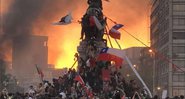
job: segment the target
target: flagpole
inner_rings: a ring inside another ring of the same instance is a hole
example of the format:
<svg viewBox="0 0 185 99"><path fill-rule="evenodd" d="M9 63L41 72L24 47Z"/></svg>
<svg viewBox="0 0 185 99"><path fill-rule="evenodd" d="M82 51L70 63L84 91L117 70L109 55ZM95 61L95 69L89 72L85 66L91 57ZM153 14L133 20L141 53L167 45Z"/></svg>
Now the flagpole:
<svg viewBox="0 0 185 99"><path fill-rule="evenodd" d="M152 97L152 96L151 92L143 80L139 74L133 66L131 62L127 56L125 55L126 60L133 71L141 82L148 92L150 97L151 99ZM114 39L117 44L120 50L121 48L122 50L121 46L116 39Z"/></svg>
<svg viewBox="0 0 185 99"><path fill-rule="evenodd" d="M111 48L113 48L113 46L110 38L107 30L107 27L109 31L109 28L107 24L106 33L108 38Z"/></svg>
<svg viewBox="0 0 185 99"><path fill-rule="evenodd" d="M139 74L133 66L133 65L127 56L125 55L126 60L133 71L141 82L148 92L150 97L151 99L152 97L152 96L151 92L143 80ZM120 49L122 49L120 45L116 39L115 40Z"/></svg>
<svg viewBox="0 0 185 99"><path fill-rule="evenodd" d="M152 96L151 92L143 80L140 76L139 74L133 66L133 65L127 56L125 55L126 60L131 68L134 72L143 85L145 87L149 94L150 98L152 98Z"/></svg>
<svg viewBox="0 0 185 99"><path fill-rule="evenodd" d="M69 69L72 69L77 62L77 59L73 64L71 68Z"/></svg>
<svg viewBox="0 0 185 99"><path fill-rule="evenodd" d="M120 45L116 39L114 39L120 49L122 49Z"/></svg>
<svg viewBox="0 0 185 99"><path fill-rule="evenodd" d="M39 75L39 78L40 78L41 82L44 82L43 77L42 78L41 74L39 74L39 72L40 72L38 67L37 64L35 64L36 68Z"/></svg>

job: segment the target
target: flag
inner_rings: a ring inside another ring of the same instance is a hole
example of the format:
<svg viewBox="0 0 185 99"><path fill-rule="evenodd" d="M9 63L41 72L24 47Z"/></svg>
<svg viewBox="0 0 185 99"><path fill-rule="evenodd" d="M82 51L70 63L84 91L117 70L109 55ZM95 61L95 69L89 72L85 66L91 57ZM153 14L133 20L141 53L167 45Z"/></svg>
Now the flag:
<svg viewBox="0 0 185 99"><path fill-rule="evenodd" d="M99 29L97 30L102 30L104 28L96 17L97 16L90 16L89 20L90 24L90 26L97 25L95 26Z"/></svg>
<svg viewBox="0 0 185 99"><path fill-rule="evenodd" d="M96 63L96 62L95 58L89 58L86 62L86 66L91 67L95 67Z"/></svg>
<svg viewBox="0 0 185 99"><path fill-rule="evenodd" d="M72 20L72 16L71 13L67 14L66 16L62 17L60 21L55 23L52 24L54 25L65 25L70 24Z"/></svg>
<svg viewBox="0 0 185 99"><path fill-rule="evenodd" d="M115 25L109 30L109 34L112 38L119 39L120 39L121 35L121 34L118 30L124 26L121 24L117 24Z"/></svg>
<svg viewBox="0 0 185 99"><path fill-rule="evenodd" d="M112 48L103 48L100 52L100 53L97 58L97 61L114 61L115 62L115 66L118 68L121 66L125 57L124 52L123 50Z"/></svg>
<svg viewBox="0 0 185 99"><path fill-rule="evenodd" d="M105 81L109 81L110 79L110 71L107 69L102 69L102 80Z"/></svg>
<svg viewBox="0 0 185 99"><path fill-rule="evenodd" d="M82 78L78 73L75 78L74 79L74 80L79 82L83 87L85 84Z"/></svg>
<svg viewBox="0 0 185 99"><path fill-rule="evenodd" d="M85 91L89 98L92 99L93 97L93 93L88 86L84 86Z"/></svg>
<svg viewBox="0 0 185 99"><path fill-rule="evenodd" d="M110 30L109 29L109 34L112 38L116 39L120 39L121 37L121 33L120 32L113 28Z"/></svg>
<svg viewBox="0 0 185 99"><path fill-rule="evenodd" d="M44 75L41 69L36 65L36 68L38 73L42 80L43 80Z"/></svg>
<svg viewBox="0 0 185 99"><path fill-rule="evenodd" d="M121 24L117 24L112 27L113 28L115 29L118 30L124 26Z"/></svg>

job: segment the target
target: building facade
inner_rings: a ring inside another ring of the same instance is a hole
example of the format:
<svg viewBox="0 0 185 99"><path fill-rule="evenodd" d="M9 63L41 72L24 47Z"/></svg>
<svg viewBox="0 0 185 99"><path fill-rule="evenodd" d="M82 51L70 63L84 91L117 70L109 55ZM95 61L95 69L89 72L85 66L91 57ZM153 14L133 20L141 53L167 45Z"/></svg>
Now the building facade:
<svg viewBox="0 0 185 99"><path fill-rule="evenodd" d="M36 64L42 69L40 70L44 70L48 68L48 48L47 44L48 38L47 36L30 36L29 40L26 40L30 42L22 42L23 40L16 39L13 41L12 56L12 67L14 74L16 77L18 81L21 86L26 87L32 84L40 81L39 76L36 69ZM27 44L22 44L25 43Z"/></svg>
<svg viewBox="0 0 185 99"><path fill-rule="evenodd" d="M126 55L129 59L133 65L133 66L137 71L140 75L143 80L149 88L152 93L152 86L153 88L151 81L152 83L152 67L151 69L152 65L152 61L150 56L147 55L151 53L148 52L148 48L144 47L133 47L125 49L124 50L124 51ZM142 84L137 77L133 71L130 67L126 60L124 62L124 66L122 66L121 72L126 78L128 80L136 79L138 82L138 83L141 87L142 89L143 85ZM148 72L149 71L151 72Z"/></svg>
<svg viewBox="0 0 185 99"><path fill-rule="evenodd" d="M152 0L151 16L151 27L150 25L151 31L151 47L157 52L153 53L155 54L154 69L154 91L153 89L154 94L157 94L161 96L164 91L167 91L167 95L171 97L173 96L180 95L185 95L185 43L185 0Z"/></svg>
<svg viewBox="0 0 185 99"><path fill-rule="evenodd" d="M138 71L140 75L143 79L146 84L152 93L153 89L153 76L154 78L153 73L153 66L154 60L153 60L154 58L152 50L148 47L144 47L146 48L141 49L140 53L140 57L139 61L140 59L140 64L139 71Z"/></svg>

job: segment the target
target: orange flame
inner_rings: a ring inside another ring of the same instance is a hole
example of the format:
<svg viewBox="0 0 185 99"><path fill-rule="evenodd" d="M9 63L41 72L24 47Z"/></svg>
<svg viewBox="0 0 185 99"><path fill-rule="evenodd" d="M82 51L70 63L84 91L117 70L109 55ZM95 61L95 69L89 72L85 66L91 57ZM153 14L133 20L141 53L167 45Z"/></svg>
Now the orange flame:
<svg viewBox="0 0 185 99"><path fill-rule="evenodd" d="M76 22L69 25L63 26L52 26L51 23L57 21L61 18L60 17L64 16L69 8L65 8L66 12L59 11L61 10L59 9L64 9L60 4L56 4L56 8L52 10L51 10L47 8L47 10L43 8L43 10L41 13L40 17L34 22L33 27L33 32L34 34L47 35L49 38L48 44L49 50L48 55L49 53L49 64L54 64L56 68L62 68L66 67L70 68L72 65L74 61L74 55L77 51L77 49L76 49L79 44L80 40L80 34L81 28L80 24L76 23ZM110 3L104 2L104 10L103 10L105 15L114 20L125 25L125 29L129 31L135 36L140 39L146 44L149 45L149 12L145 9L149 9L148 4L148 0L115 0L117 1L112 0ZM119 41L122 47L125 48L136 46L143 46L143 45L127 34L123 31L119 31L123 33L122 34L121 40ZM78 6L72 13L74 21L76 21L82 17L85 12L87 8L87 4L83 1L83 3L78 5ZM118 48L117 44L112 40L113 44L113 46ZM113 24L109 22L109 26L110 28Z"/></svg>

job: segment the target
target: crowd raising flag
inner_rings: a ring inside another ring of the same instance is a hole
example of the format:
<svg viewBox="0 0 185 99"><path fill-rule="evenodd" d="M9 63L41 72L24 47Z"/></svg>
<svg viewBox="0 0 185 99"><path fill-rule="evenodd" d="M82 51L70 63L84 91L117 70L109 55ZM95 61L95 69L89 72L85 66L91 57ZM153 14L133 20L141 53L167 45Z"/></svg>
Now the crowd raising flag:
<svg viewBox="0 0 185 99"><path fill-rule="evenodd" d="M76 81L78 81L83 87L85 84L85 83L82 78L78 73L74 79Z"/></svg>
<svg viewBox="0 0 185 99"><path fill-rule="evenodd" d="M66 16L62 17L60 21L55 23L52 24L54 25L66 25L71 23L72 21L72 17L71 13L67 14Z"/></svg>
<svg viewBox="0 0 185 99"><path fill-rule="evenodd" d="M115 63L116 68L120 68L120 67L123 63L123 61L125 57L124 51L119 49L111 48L103 48L100 52L100 53L97 58L97 61L114 61Z"/></svg>
<svg viewBox="0 0 185 99"><path fill-rule="evenodd" d="M89 87L88 89L88 86L85 85L85 83L82 78L78 73L75 78L74 79L74 80L79 82L85 90L86 94L90 97L94 97L93 96L92 90L91 92Z"/></svg>
<svg viewBox="0 0 185 99"><path fill-rule="evenodd" d="M118 30L124 26L121 24L117 24L115 25L109 30L109 34L112 38L119 39L121 38L121 34Z"/></svg>
<svg viewBox="0 0 185 99"><path fill-rule="evenodd" d="M35 65L38 73L42 80L43 80L44 75L41 69L36 65Z"/></svg>

